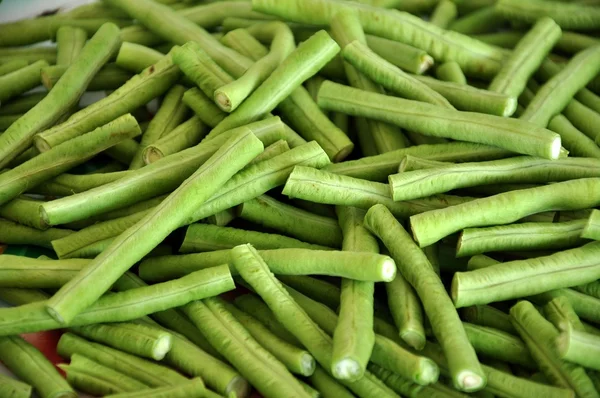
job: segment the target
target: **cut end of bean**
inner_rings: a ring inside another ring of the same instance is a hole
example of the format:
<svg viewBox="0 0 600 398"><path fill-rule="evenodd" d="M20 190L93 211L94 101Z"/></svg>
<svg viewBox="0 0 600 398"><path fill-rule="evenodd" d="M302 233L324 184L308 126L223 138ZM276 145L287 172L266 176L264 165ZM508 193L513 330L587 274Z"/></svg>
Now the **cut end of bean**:
<svg viewBox="0 0 600 398"><path fill-rule="evenodd" d="M397 272L397 268L395 263L394 260L388 257L384 261L381 268L382 279L384 282L388 282L393 281L395 277Z"/></svg>
<svg viewBox="0 0 600 398"><path fill-rule="evenodd" d="M308 353L304 354L303 354L301 362L302 368L302 375L307 377L311 376L314 372L316 367L316 363L314 357Z"/></svg>
<svg viewBox="0 0 600 398"><path fill-rule="evenodd" d="M507 117L512 116L515 112L517 108L518 104L517 98L513 97L508 97L508 100L506 101L506 105L503 112L502 116Z"/></svg>
<svg viewBox="0 0 600 398"><path fill-rule="evenodd" d="M557 136L552 143L551 148L551 158L552 160L559 159L561 156L562 149L560 136Z"/></svg>
<svg viewBox="0 0 600 398"><path fill-rule="evenodd" d="M52 148L48 142L41 136L39 135L35 135L33 141L34 139L34 144L37 149L42 153L47 151L51 149Z"/></svg>
<svg viewBox="0 0 600 398"><path fill-rule="evenodd" d="M439 378L439 368L435 362L431 360L428 359L421 361L421 367L420 372L417 376L415 381L421 385L427 385L432 384L437 382Z"/></svg>
<svg viewBox="0 0 600 398"><path fill-rule="evenodd" d="M335 378L342 380L354 381L359 379L362 375L362 370L360 366L357 361L351 358L346 358L334 364L331 370Z"/></svg>
<svg viewBox="0 0 600 398"><path fill-rule="evenodd" d="M417 331L411 330L400 332L401 339L414 349L419 350L423 349L425 345L426 341L425 336L421 333Z"/></svg>
<svg viewBox="0 0 600 398"><path fill-rule="evenodd" d="M481 376L469 371L463 371L458 374L456 380L458 388L463 391L468 392L477 391L482 389L485 385L485 381Z"/></svg>
<svg viewBox="0 0 600 398"><path fill-rule="evenodd" d="M240 376L238 376L231 381L227 387L225 392L228 397L247 397L250 393L250 385L247 380Z"/></svg>
<svg viewBox="0 0 600 398"><path fill-rule="evenodd" d="M163 153L157 148L151 146L144 149L143 156L144 161L146 164L150 164L157 161L162 158L164 157Z"/></svg>
<svg viewBox="0 0 600 398"><path fill-rule="evenodd" d="M350 144L340 149L333 157L332 161L335 162L339 162L346 158L352 151L354 147L354 144Z"/></svg>
<svg viewBox="0 0 600 398"><path fill-rule="evenodd" d="M153 350L152 355L153 359L158 361L163 360L165 356L171 349L172 343L172 339L171 335L166 335L159 338Z"/></svg>
<svg viewBox="0 0 600 398"><path fill-rule="evenodd" d="M216 90L214 96L215 102L219 107L222 110L226 112L232 112L232 103L228 96L224 93L222 91Z"/></svg>
<svg viewBox="0 0 600 398"><path fill-rule="evenodd" d="M65 324L66 323L64 317L57 311L53 308L48 306L46 306L46 310L51 317L61 324Z"/></svg>
<svg viewBox="0 0 600 398"><path fill-rule="evenodd" d="M424 73L431 68L434 64L434 58L429 55L423 55L419 66L416 72L420 75Z"/></svg>

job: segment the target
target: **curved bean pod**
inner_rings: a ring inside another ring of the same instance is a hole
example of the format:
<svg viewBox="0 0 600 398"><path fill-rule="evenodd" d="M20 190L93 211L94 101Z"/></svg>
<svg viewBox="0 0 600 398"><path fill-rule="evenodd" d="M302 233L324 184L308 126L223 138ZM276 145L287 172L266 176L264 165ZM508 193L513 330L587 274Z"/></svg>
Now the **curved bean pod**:
<svg viewBox="0 0 600 398"><path fill-rule="evenodd" d="M560 136L544 128L537 127L532 123L514 119L476 113L456 111L429 104L367 92L327 81L321 86L317 103L325 109L343 112L356 116L368 117L387 122L423 134L497 146L512 151L552 159L558 159L560 154Z"/></svg>
<svg viewBox="0 0 600 398"><path fill-rule="evenodd" d="M69 385L58 372L52 363L36 348L19 336L9 336L5 337L0 337L0 361L22 380L33 386L35 390L41 398L76 398L78 395Z"/></svg>
<svg viewBox="0 0 600 398"><path fill-rule="evenodd" d="M485 304L510 298L519 298L556 289L573 286L593 281L600 278L600 267L595 257L600 250L600 243L593 242L578 248L563 251L547 256L523 260L512 261L468 272L456 272L452 282L452 297L456 308L475 304Z"/></svg>
<svg viewBox="0 0 600 398"><path fill-rule="evenodd" d="M459 389L465 391L474 391L485 387L486 379L473 348L467 338L466 333L452 304L439 278L425 255L416 245L408 234L388 210L382 205L376 205L370 209L365 217L365 226L381 239L399 263L402 274L413 287L421 300L426 314L430 320L434 333L439 340L449 361L449 365L454 385Z"/></svg>
<svg viewBox="0 0 600 398"><path fill-rule="evenodd" d="M576 210L594 207L600 204L600 178L583 178L575 180L566 181L538 187L507 192L492 196L473 200L462 204L411 216L411 228L415 239L422 248L438 241L442 238L465 228L474 227L506 224L514 222L529 215L551 210ZM532 197L540 198L540 201L523 200Z"/></svg>

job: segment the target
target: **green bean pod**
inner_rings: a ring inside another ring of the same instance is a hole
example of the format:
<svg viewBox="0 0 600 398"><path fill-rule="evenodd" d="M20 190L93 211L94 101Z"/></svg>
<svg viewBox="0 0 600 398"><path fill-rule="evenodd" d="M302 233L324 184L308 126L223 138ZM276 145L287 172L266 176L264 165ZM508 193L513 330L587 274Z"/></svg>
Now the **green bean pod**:
<svg viewBox="0 0 600 398"><path fill-rule="evenodd" d="M524 343L518 338L511 334L493 328L462 322L469 340L478 354L483 356L522 366L528 369L536 369L536 365Z"/></svg>
<svg viewBox="0 0 600 398"><path fill-rule="evenodd" d="M172 336L168 333L160 329L146 326L141 324L127 323L120 323L116 324L99 324L76 327L72 329L73 332L86 338L141 357L153 359L158 361L163 359L170 350L172 345Z"/></svg>
<svg viewBox="0 0 600 398"><path fill-rule="evenodd" d="M69 258L74 257L76 252L84 247L100 241L118 236L145 216L149 210L145 210L123 217L98 223L82 229L70 235L70 238L66 238L57 239L52 242L52 247L59 258Z"/></svg>
<svg viewBox="0 0 600 398"><path fill-rule="evenodd" d="M262 297L274 312L277 318L309 351L323 368L327 370L331 369L331 362L332 342L331 337L316 325L294 300L285 289L269 271L268 267L257 252L249 245L240 245L235 248L233 256L235 266L239 269L242 276ZM392 397L396 395L368 372L360 379L353 382L342 381L348 388L358 394L376 394L380 397Z"/></svg>
<svg viewBox="0 0 600 398"><path fill-rule="evenodd" d="M417 350L422 349L425 343L426 338L423 323L423 309L415 291L402 275L398 274L394 280L386 283L386 289L388 300L388 305L393 319L402 340L411 347Z"/></svg>
<svg viewBox="0 0 600 398"><path fill-rule="evenodd" d="M366 33L405 43L425 50L435 58L443 61L456 59L467 74L477 76L491 76L499 69L502 57L497 49L458 33L446 31L405 12L391 11L364 4L354 3L345 3L329 0L313 0L307 1L289 0L282 2L270 0L253 0L253 9L257 11L275 15L283 19L295 22L324 26L328 25L335 14L346 9L355 10L358 14Z"/></svg>
<svg viewBox="0 0 600 398"><path fill-rule="evenodd" d="M183 96L183 101L207 126L214 127L224 119L228 115L222 111L215 105L214 101L197 88L193 88L186 91Z"/></svg>
<svg viewBox="0 0 600 398"><path fill-rule="evenodd" d="M411 155L433 160L453 162L454 161L471 161L492 160L510 156L510 152L497 148L479 144L458 142L449 143L413 146L374 156L369 156L356 160L352 160L326 166L322 170L338 174L380 182L387 181L389 175L397 172L400 163L404 156Z"/></svg>
<svg viewBox="0 0 600 398"><path fill-rule="evenodd" d="M485 327L496 329L516 336L517 332L512 325L508 314L494 307L487 305L473 305L475 306L466 307L461 310L461 317L467 322Z"/></svg>
<svg viewBox="0 0 600 398"><path fill-rule="evenodd" d="M136 43L127 42L123 42L116 57L115 62L116 66L136 74L141 72L149 66L159 61L164 55L160 52ZM123 37L123 29L121 32L121 37Z"/></svg>
<svg viewBox="0 0 600 398"><path fill-rule="evenodd" d="M32 386L37 394L42 398L77 398L77 394L58 372L52 363L36 348L19 336L7 336L0 338L0 361L10 369L19 378Z"/></svg>
<svg viewBox="0 0 600 398"><path fill-rule="evenodd" d="M368 117L394 124L412 131L429 135L498 146L505 149L550 159L558 159L560 152L560 136L544 128L537 127L532 123L519 120L483 114L457 111L429 104L367 92L330 82L324 82L319 92L318 104L325 109L343 112L356 116Z"/></svg>
<svg viewBox="0 0 600 398"><path fill-rule="evenodd" d="M141 390L147 390L149 386L120 372L77 353L75 353L71 356L69 365L58 365L58 367L66 373L67 381L77 389L91 394L103 396L116 393Z"/></svg>
<svg viewBox="0 0 600 398"><path fill-rule="evenodd" d="M552 117L562 111L573 98L576 93L587 85L591 79L600 72L600 46L596 46L587 49L572 57L566 66L544 84L536 94L520 117L522 119L543 127L547 126Z"/></svg>
<svg viewBox="0 0 600 398"><path fill-rule="evenodd" d="M290 175L283 190L283 194L291 198L298 198L319 203L359 207L365 210L376 204L385 204L398 218L406 218L419 213L467 202L471 199L447 195L440 195L419 199L401 202L394 202L391 197L388 185L336 174L303 166L296 166Z"/></svg>
<svg viewBox="0 0 600 398"><path fill-rule="evenodd" d="M214 141L207 142L172 155L137 170L124 178L70 197L58 199L44 204L42 213L45 220L51 225L66 223L81 220L100 213L121 208L158 195L170 192L176 188L214 154L230 136L226 135ZM267 144L281 138L282 124L278 118L271 118L242 127L236 131L250 131L263 138ZM155 181L160 178L163 183L159 184L149 184L150 181Z"/></svg>
<svg viewBox="0 0 600 398"><path fill-rule="evenodd" d="M415 47L397 41L391 40L376 36L370 35L366 35L367 45L377 54L392 64L407 72L419 75L424 73L434 64L434 60L427 52Z"/></svg>
<svg viewBox="0 0 600 398"><path fill-rule="evenodd" d="M44 230L40 230L23 225L4 219L0 219L0 242L11 245L31 245L38 246L50 249L52 248L51 242L56 239L60 239L69 235L75 232L67 229L52 228Z"/></svg>
<svg viewBox="0 0 600 398"><path fill-rule="evenodd" d="M168 155L176 153L198 144L208 131L207 126L205 126L197 116L193 116L192 118L176 127L171 131L153 143L143 148L142 155L143 160L147 165Z"/></svg>
<svg viewBox="0 0 600 398"><path fill-rule="evenodd" d="M182 102L182 98L186 90L183 86L175 85L167 93L159 109L150 122L147 129L143 133L138 150L133 160L129 166L129 170L139 168L144 165L144 152L146 147L153 144L170 133L183 122L187 113L187 109Z"/></svg>
<svg viewBox="0 0 600 398"><path fill-rule="evenodd" d="M517 105L517 99L507 95L477 88L469 85L437 80L427 76L421 76L415 75L414 78L423 83L446 98L453 106L462 111L466 111L483 113L500 116L510 116L515 112Z"/></svg>
<svg viewBox="0 0 600 398"><path fill-rule="evenodd" d="M0 394L7 397L14 398L30 398L32 393L32 387L28 384L19 381L11 377L3 375L0 375Z"/></svg>
<svg viewBox="0 0 600 398"><path fill-rule="evenodd" d="M581 238L600 240L600 210L592 210L592 211L585 225L581 234Z"/></svg>
<svg viewBox="0 0 600 398"><path fill-rule="evenodd" d="M373 348L375 337L373 330L373 305L374 283L364 282L347 279L342 279L341 291L337 296L340 305L338 322L333 333L332 367L331 372L336 378L342 378L353 380L361 377L364 373ZM362 225L364 214L360 209L340 206L336 208L339 224L343 234L343 244L342 249L348 251L361 251L377 253L379 249L377 242Z"/></svg>
<svg viewBox="0 0 600 398"><path fill-rule="evenodd" d="M459 65L454 61L449 61L437 66L435 70L436 76L439 80L446 82L450 82L461 85L466 85L467 81Z"/></svg>
<svg viewBox="0 0 600 398"><path fill-rule="evenodd" d="M40 260L26 257L4 254L0 256L0 273L2 276L0 283L3 287L36 288L56 288L61 286L73 277L75 273L83 268L86 264L87 260L78 259L60 260Z"/></svg>
<svg viewBox="0 0 600 398"><path fill-rule="evenodd" d="M591 369L600 370L600 365L598 362L598 351L600 336L594 335L581 330L577 330L568 323L566 327L556 339L556 349L559 355L562 359L585 367Z"/></svg>
<svg viewBox="0 0 600 398"><path fill-rule="evenodd" d="M31 64L4 75L0 77L0 84L2 88L0 91L0 101L4 102L12 98L22 94L39 85L40 83L40 72L42 68L48 66L48 62L44 60L40 60ZM6 163L2 162L4 166Z"/></svg>
<svg viewBox="0 0 600 398"><path fill-rule="evenodd" d="M594 30L600 28L600 11L595 7L578 4L570 4L567 2L556 2L550 3L540 0L530 0L523 2L512 0L499 0L496 6L497 12L502 16L510 20L532 23L544 16L552 18L562 29L587 30Z"/></svg>
<svg viewBox="0 0 600 398"><path fill-rule="evenodd" d="M87 32L80 28L70 26L61 26L56 33L56 41L57 45L56 54L56 65L70 65L81 52L87 40Z"/></svg>
<svg viewBox="0 0 600 398"><path fill-rule="evenodd" d="M0 184L2 191L0 198L0 203L5 203L24 192L29 188L58 175L67 170L87 160L98 153L126 139L134 137L140 134L140 129L135 119L129 113L103 126L98 128L86 135L64 143L43 154L39 155L7 172L0 175Z"/></svg>
<svg viewBox="0 0 600 398"><path fill-rule="evenodd" d="M308 378L310 382L320 393L323 398L352 398L355 396L350 393L347 389L336 381L336 379L328 375L321 367L317 366L314 373Z"/></svg>
<svg viewBox="0 0 600 398"><path fill-rule="evenodd" d="M512 261L468 272L459 272L454 275L452 286L452 297L456 307L461 307L476 304L485 304L510 298L518 298L585 283L599 279L595 276L599 272L593 259L599 249L600 245L592 242L584 246L573 249L562 251L543 257ZM481 295L484 289L486 294ZM481 278L485 278L485 283Z"/></svg>
<svg viewBox="0 0 600 398"><path fill-rule="evenodd" d="M561 34L561 29L551 18L541 18L532 28L519 42L510 56L499 72L490 84L489 90L506 94L512 97L518 97L526 86L528 80L539 66L560 38Z"/></svg>
<svg viewBox="0 0 600 398"><path fill-rule="evenodd" d="M10 73L23 68L30 64L27 60L19 59L14 59L16 60L12 60L5 62L3 62L0 66L0 76L3 76ZM4 104L2 106L4 109Z"/></svg>
<svg viewBox="0 0 600 398"><path fill-rule="evenodd" d="M449 362L454 385L460 390L473 391L480 389L485 385L485 375L481 369L473 348L469 342L463 327L441 282L425 255L416 245L408 234L383 205L376 205L369 210L365 218L365 226L378 236L384 243L398 262L402 274L413 287L421 300L425 311L431 323L434 333L441 343Z"/></svg>
<svg viewBox="0 0 600 398"><path fill-rule="evenodd" d="M26 112L31 109L45 97L47 96L47 92L35 92L33 93L25 94L10 101L2 104L2 106L0 109L0 115L6 115L21 114ZM0 68L7 65L8 64L2 64ZM0 75L1 77L1 70Z"/></svg>
<svg viewBox="0 0 600 398"><path fill-rule="evenodd" d="M184 382L176 386L170 386L144 390L140 391L127 392L111 394L106 396L112 398L171 398L216 398L221 396L216 394L215 394L206 389L201 378L195 378Z"/></svg>
<svg viewBox="0 0 600 398"><path fill-rule="evenodd" d="M371 79L388 89L405 98L421 101L452 109L453 108L447 100L438 93L380 57L375 53L365 44L355 40L343 48L342 54L345 60L346 60L361 72Z"/></svg>
<svg viewBox="0 0 600 398"><path fill-rule="evenodd" d="M225 45L245 56L256 61L267 55L270 51L265 47L244 28L237 28L226 33L220 40Z"/></svg>
<svg viewBox="0 0 600 398"><path fill-rule="evenodd" d="M113 63L107 63L102 67L90 81L87 87L88 91L116 90L126 83L133 75L127 71L120 68ZM46 89L51 90L58 82L66 72L69 67L62 65L53 65L42 69L41 74L42 82Z"/></svg>
<svg viewBox="0 0 600 398"><path fill-rule="evenodd" d="M0 153L0 167L5 165L31 145L34 135L48 128L73 108L78 102L81 96L88 86L94 76L116 51L120 43L118 35L119 31L118 27L113 24L107 23L99 29L84 47L80 55L66 71L64 76L49 93L18 122L12 125L10 130L1 136L2 149ZM100 123L94 125L80 132L83 134L111 121L128 112L123 112L112 118L107 118ZM39 80L39 70L36 76Z"/></svg>
<svg viewBox="0 0 600 398"><path fill-rule="evenodd" d="M66 359L69 359L78 354L90 359L106 367L113 369L150 387L157 387L173 385L177 385L187 380L184 376L164 366L142 358L96 343L90 342L82 338L71 333L66 333L61 336L57 346L57 351L60 356Z"/></svg>
<svg viewBox="0 0 600 398"><path fill-rule="evenodd" d="M492 196L473 200L462 204L411 216L411 228L414 237L421 247L427 246L452 233L471 227L506 224L516 221L529 215L551 210L573 210L589 208L599 205L596 196L600 190L600 178L583 178L575 180L555 183L538 187L507 192ZM543 198L539 201L524 200L532 197ZM440 216L445 222L440 223ZM573 201L575 195L577 196L577 200ZM434 217L436 222L432 224Z"/></svg>
<svg viewBox="0 0 600 398"><path fill-rule="evenodd" d="M179 77L180 71L173 63L169 54L159 61L132 78L108 96L77 112L64 122L36 135L34 139L35 146L44 151L65 141L85 133L118 117L136 109L168 90Z"/></svg>
<svg viewBox="0 0 600 398"><path fill-rule="evenodd" d="M560 331L565 331L569 328L580 331L585 331L585 327L574 310L567 297L563 296L559 296L554 298L543 306L543 316L549 321Z"/></svg>
<svg viewBox="0 0 600 398"><path fill-rule="evenodd" d="M465 228L460 235L456 253L457 257L471 256L487 252L556 249L563 249L578 246L586 241L580 238L586 222L586 219L555 223L524 223L493 227L481 228Z"/></svg>
<svg viewBox="0 0 600 398"><path fill-rule="evenodd" d="M309 397L301 385L289 372L283 364L262 347L251 337L249 333L219 301L215 299L198 301L188 305L183 309L186 313L208 339L229 361L233 363L252 384L264 395L268 397L284 396L295 397Z"/></svg>
<svg viewBox="0 0 600 398"><path fill-rule="evenodd" d="M587 396L591 397L598 396L598 392L594 388L593 384L583 368L567 362L560 359L554 348L555 340L559 334L552 324L543 318L531 303L526 301L520 301L510 309L511 322L529 349L532 356L545 376L555 385L564 388L570 388L579 396Z"/></svg>
<svg viewBox="0 0 600 398"><path fill-rule="evenodd" d="M457 7L455 3L449 0L442 0L437 4L432 13L429 21L430 23L439 27L445 29L455 20L458 14Z"/></svg>

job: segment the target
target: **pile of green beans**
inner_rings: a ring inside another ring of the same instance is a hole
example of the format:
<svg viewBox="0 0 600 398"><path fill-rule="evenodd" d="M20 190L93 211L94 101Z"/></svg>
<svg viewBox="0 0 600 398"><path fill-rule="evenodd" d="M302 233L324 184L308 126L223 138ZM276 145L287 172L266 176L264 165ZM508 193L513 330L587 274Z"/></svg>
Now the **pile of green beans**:
<svg viewBox="0 0 600 398"><path fill-rule="evenodd" d="M100 0L53 15L0 24L0 300L10 306L0 308L0 363L16 376L0 376L0 397L67 398L80 392L109 397L249 398L254 392L265 398L440 398L461 397L544 398L600 397L600 39L600 0L563 0ZM56 366L20 335L64 329L56 350L64 362ZM90 104L87 93L105 92Z"/></svg>

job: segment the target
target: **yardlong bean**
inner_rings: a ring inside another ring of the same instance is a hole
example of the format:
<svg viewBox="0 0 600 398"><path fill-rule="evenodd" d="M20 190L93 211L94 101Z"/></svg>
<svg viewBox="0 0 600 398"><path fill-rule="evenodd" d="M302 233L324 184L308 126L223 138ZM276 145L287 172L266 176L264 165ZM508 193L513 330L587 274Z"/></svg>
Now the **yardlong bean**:
<svg viewBox="0 0 600 398"><path fill-rule="evenodd" d="M560 136L544 128L537 127L532 123L514 119L476 113L456 111L429 104L367 92L327 81L319 89L318 104L325 109L347 113L354 116L368 117L387 122L422 134L492 145L516 152L552 159L558 159L560 154Z"/></svg>
<svg viewBox="0 0 600 398"><path fill-rule="evenodd" d="M531 188L512 191L484 198L477 199L443 209L438 209L415 215L411 217L411 227L414 238L421 247L425 247L447 236L464 228L506 224L514 222L529 215L551 210L575 210L596 207L600 202L600 178L582 178L579 179ZM534 201L530 198L541 198Z"/></svg>

